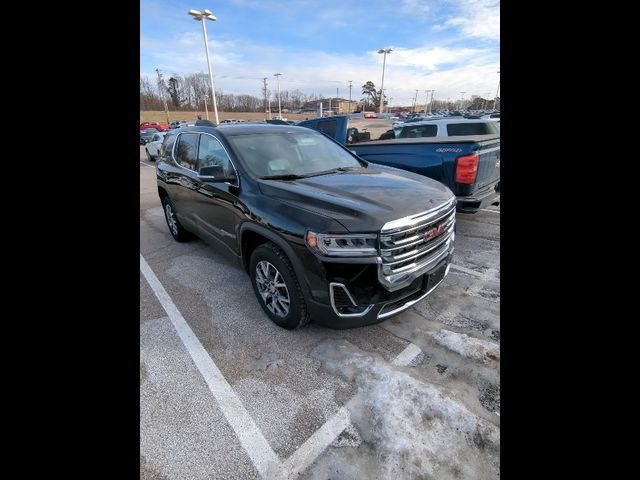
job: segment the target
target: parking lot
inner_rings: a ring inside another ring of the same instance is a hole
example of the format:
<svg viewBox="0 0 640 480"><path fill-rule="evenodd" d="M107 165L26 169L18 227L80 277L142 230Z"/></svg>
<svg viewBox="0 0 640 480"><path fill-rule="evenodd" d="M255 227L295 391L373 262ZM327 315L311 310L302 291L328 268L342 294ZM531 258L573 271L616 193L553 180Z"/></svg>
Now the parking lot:
<svg viewBox="0 0 640 480"><path fill-rule="evenodd" d="M178 244L169 234L157 191L154 162L147 162L144 147L140 147L140 470L142 479L243 479L247 478L358 479L487 479L499 478L500 418L500 210L496 205L472 215L458 213L454 260L448 277L431 295L402 314L376 325L350 330L332 330L312 324L294 332L277 327L266 317L253 293L248 275L232 260L198 239Z"/></svg>

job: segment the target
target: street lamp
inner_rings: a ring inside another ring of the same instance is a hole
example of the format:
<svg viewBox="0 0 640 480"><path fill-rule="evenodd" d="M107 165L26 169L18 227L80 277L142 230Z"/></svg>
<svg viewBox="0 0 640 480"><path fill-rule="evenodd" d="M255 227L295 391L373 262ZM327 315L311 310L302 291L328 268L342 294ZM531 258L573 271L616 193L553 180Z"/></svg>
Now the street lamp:
<svg viewBox="0 0 640 480"><path fill-rule="evenodd" d="M209 119L208 111L207 106L208 95L206 93L204 96L204 103L206 115L207 119Z"/></svg>
<svg viewBox="0 0 640 480"><path fill-rule="evenodd" d="M279 76L283 75L281 73L277 73L273 75L277 77L277 81L278 99L279 119L282 120L281 107L280 87L279 82Z"/></svg>
<svg viewBox="0 0 640 480"><path fill-rule="evenodd" d="M497 100L498 95L500 87L500 79L498 85L496 92L496 95L494 99L494 110L496 110ZM501 71L496 72L499 74L500 72Z"/></svg>
<svg viewBox="0 0 640 480"><path fill-rule="evenodd" d="M213 76L211 63L206 28L205 24L206 20L216 21L216 18L211 11L206 9L201 11L192 9L187 13L195 18L193 20L201 21L204 39L210 81L211 87L213 104L216 124L219 123ZM207 119L209 118L207 112Z"/></svg>
<svg viewBox="0 0 640 480"><path fill-rule="evenodd" d="M388 48L383 48L379 50L378 51L379 54L383 54L383 69L382 73L381 90L381 95L379 113L383 113L383 107L384 101L383 96L384 80L386 61L386 56L387 54L392 52L392 48L386 47Z"/></svg>
<svg viewBox="0 0 640 480"><path fill-rule="evenodd" d="M427 113L427 107L429 99L429 92L430 94L431 90L425 90L426 95L425 102L425 116Z"/></svg>
<svg viewBox="0 0 640 480"><path fill-rule="evenodd" d="M432 110L433 98L433 97L435 90L431 90L431 97L429 105L429 112L430 114Z"/></svg>
<svg viewBox="0 0 640 480"><path fill-rule="evenodd" d="M464 96L466 92L460 92L461 93L461 97L460 108L462 111L464 107Z"/></svg>

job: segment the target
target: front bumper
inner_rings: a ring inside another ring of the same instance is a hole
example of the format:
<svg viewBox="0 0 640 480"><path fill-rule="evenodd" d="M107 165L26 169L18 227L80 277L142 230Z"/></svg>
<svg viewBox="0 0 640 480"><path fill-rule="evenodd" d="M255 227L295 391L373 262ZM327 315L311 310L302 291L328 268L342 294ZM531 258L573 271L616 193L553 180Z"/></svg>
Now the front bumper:
<svg viewBox="0 0 640 480"><path fill-rule="evenodd" d="M356 281L352 283L344 281L330 282L328 286L329 292L329 305L317 301L313 299L307 299L307 306L314 322L329 327L339 329L359 327L378 323L401 313L423 299L438 287L449 271L452 256L450 252L445 258L412 282L409 286L393 292L389 292L376 283L365 286L365 282ZM344 287L343 294L353 302L355 313L340 313L336 307L334 292Z"/></svg>

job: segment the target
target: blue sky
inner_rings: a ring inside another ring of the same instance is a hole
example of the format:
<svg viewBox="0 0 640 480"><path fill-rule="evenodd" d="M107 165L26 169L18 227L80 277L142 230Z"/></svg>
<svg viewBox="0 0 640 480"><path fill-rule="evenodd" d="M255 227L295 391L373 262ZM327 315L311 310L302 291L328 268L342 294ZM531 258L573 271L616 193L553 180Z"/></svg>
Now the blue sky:
<svg viewBox="0 0 640 480"><path fill-rule="evenodd" d="M499 79L500 15L499 0L290 0L140 0L140 74L152 76L158 67L165 75L206 72L207 68L201 25L186 13L191 9L210 9L218 20L206 23L216 88L226 93L261 95L262 77L269 77L269 90L276 90L275 72L281 72L281 89L335 96L337 87L341 97L348 98L349 80L353 80L352 99L361 99L361 85L370 80L380 87L383 56L377 53L380 48L391 47L394 51L387 56L384 86L392 105L410 105L418 88L418 103L424 103L427 89L435 89L434 99L458 100L464 90L466 100L472 95L494 96Z"/></svg>

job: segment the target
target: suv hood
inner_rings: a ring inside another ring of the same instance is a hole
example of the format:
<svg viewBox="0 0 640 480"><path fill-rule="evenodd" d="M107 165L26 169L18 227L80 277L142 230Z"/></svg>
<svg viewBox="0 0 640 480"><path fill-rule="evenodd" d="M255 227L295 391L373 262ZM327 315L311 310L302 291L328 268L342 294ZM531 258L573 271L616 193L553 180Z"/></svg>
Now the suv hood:
<svg viewBox="0 0 640 480"><path fill-rule="evenodd" d="M260 180L260 188L263 194L302 209L332 218L339 222L350 232L365 232L378 231L387 222L435 208L445 203L454 196L450 189L436 181L420 175L386 166L370 164L367 168L357 170L293 180Z"/></svg>

